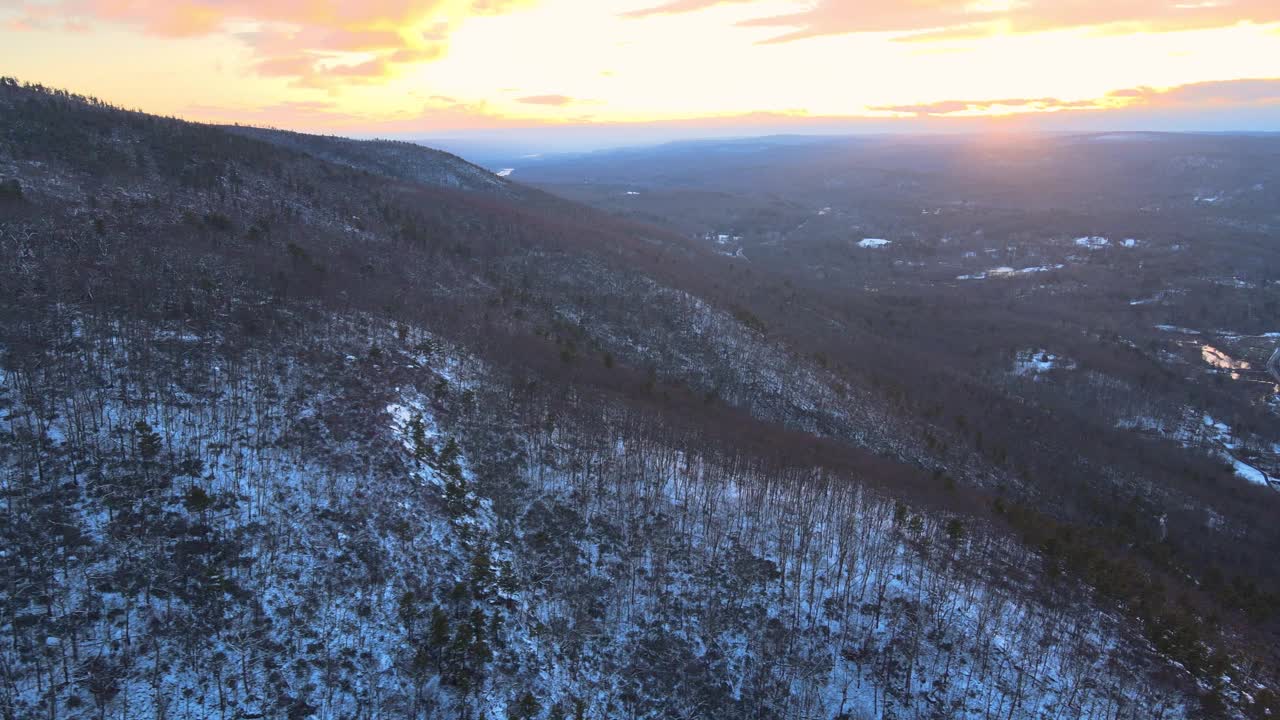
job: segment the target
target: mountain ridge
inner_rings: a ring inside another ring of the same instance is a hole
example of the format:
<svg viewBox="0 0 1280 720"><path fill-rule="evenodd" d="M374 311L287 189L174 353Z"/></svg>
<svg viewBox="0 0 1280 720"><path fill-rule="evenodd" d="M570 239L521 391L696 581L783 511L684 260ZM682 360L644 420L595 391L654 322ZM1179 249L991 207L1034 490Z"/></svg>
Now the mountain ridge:
<svg viewBox="0 0 1280 720"><path fill-rule="evenodd" d="M688 237L532 191L423 185L379 156L342 164L235 130L139 116L8 83L0 91L0 177L18 188L0 198L0 246L10 259L0 283L5 514L5 677L0 706L9 715L136 717L183 711L194 716L476 715L522 717L886 715L1143 717L1266 711L1268 670L1174 604L1141 609L1151 627L1138 627L1132 607L1077 580L1077 546L1067 546L1060 568L1041 533L1056 528L1034 509L981 482L1008 472L886 400L895 389L861 385L862 374L805 346L794 306L767 307L775 276L750 274ZM1149 571L1128 558L1101 573L1109 583ZM825 313L836 303L817 294L798 299Z"/></svg>

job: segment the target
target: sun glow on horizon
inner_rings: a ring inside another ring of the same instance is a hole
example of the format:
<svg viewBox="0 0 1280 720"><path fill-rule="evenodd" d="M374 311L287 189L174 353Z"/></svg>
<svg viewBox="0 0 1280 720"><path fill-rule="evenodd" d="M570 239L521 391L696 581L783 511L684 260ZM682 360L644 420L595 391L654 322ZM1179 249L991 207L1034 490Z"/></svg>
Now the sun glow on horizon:
<svg viewBox="0 0 1280 720"><path fill-rule="evenodd" d="M1252 0L1183 9L1175 2L1140 0L1146 16L1118 16L1104 3L1074 3L1069 12L1045 0L986 0L924 4L901 0L876 0L856 9L835 0L675 0L666 4L650 0L378 0L362 3L178 0L168 3L112 0L42 0L0 10L0 40L7 49L3 73L99 96L119 104L199 120L273 125L306 130L401 134L583 124L674 123L751 125L752 119L799 123L828 119L872 120L967 119L1134 111L1216 112L1229 107L1280 113L1280 10Z"/></svg>

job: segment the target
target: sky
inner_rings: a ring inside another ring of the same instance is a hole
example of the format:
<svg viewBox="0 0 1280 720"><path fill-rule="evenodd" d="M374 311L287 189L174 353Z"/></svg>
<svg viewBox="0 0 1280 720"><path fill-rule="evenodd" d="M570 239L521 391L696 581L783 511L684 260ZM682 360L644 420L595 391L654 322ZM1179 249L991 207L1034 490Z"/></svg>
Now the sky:
<svg viewBox="0 0 1280 720"><path fill-rule="evenodd" d="M486 138L527 137L604 144L644 139L797 132L879 132L989 128L1205 130L1280 130L1280 0L595 0L0 0L0 74L95 96L119 105L193 120L261 125L357 136Z"/></svg>

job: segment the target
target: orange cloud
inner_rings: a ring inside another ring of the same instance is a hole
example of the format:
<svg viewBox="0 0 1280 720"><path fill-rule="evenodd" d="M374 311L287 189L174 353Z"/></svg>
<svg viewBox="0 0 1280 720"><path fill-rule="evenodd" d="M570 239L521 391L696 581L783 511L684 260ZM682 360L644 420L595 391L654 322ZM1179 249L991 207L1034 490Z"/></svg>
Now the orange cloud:
<svg viewBox="0 0 1280 720"><path fill-rule="evenodd" d="M433 136L511 138L514 130L547 142L549 147L602 147L685 138L732 135L790 133L837 134L902 131L923 132L1039 130L1102 131L1125 130L1233 128L1241 117L1273 125L1280 116L1280 78L1200 82L1163 89L1127 88L1089 100L1063 100L1055 98L1005 98L994 100L960 100L871 108L876 111L897 113L897 117L861 115L814 115L799 111L788 112L766 111L651 121L610 120L587 122L580 119L512 116L484 102L469 103L442 96L427 96L415 109L390 117L377 118L345 111L338 102L286 102L247 108L194 105L183 108L179 114L212 122L233 122L317 132L387 137L418 138ZM1226 124L1205 123L1216 111Z"/></svg>
<svg viewBox="0 0 1280 720"><path fill-rule="evenodd" d="M398 135L467 130L499 130L547 124L532 118L511 117L498 113L485 102L467 103L441 96L433 96L416 109L388 118L376 118L344 111L338 103L330 101L291 101L256 107L241 108L207 105L190 105L183 108L181 114L207 122L284 128L292 130L322 132L340 132L364 135Z"/></svg>
<svg viewBox="0 0 1280 720"><path fill-rule="evenodd" d="M665 4L636 10L625 13L624 16L631 17L645 17L693 12L725 4L735 4L748 2L752 0L675 0Z"/></svg>
<svg viewBox="0 0 1280 720"><path fill-rule="evenodd" d="M1265 0L875 0L852 2L846 0L819 0L809 8L793 13L744 20L741 26L781 28L782 33L765 42L785 42L821 36L869 32L896 33L907 39L947 39L979 37L995 33L1024 33L1090 27L1108 27L1127 30L1167 31L1224 27L1244 22L1263 23L1280 22L1280 2ZM754 0L677 0L628 14L633 17L690 12L719 5L748 3Z"/></svg>
<svg viewBox="0 0 1280 720"><path fill-rule="evenodd" d="M254 70L266 76L291 77L301 86L331 86L375 79L392 74L396 66L433 60L444 54L453 24L467 16L504 13L534 0L363 0L356 2L317 0L55 0L50 4L25 4L21 16L10 24L15 28L112 22L135 26L148 33L168 37L193 37L227 32L247 44L255 54ZM235 31L237 25L258 26L248 31Z"/></svg>
<svg viewBox="0 0 1280 720"><path fill-rule="evenodd" d="M521 97L516 101L524 104L555 106L564 106L572 104L576 102L574 98L565 95L555 94L540 95Z"/></svg>
<svg viewBox="0 0 1280 720"><path fill-rule="evenodd" d="M1258 78L1203 82L1184 85L1166 89L1138 88L1120 90L1109 93L1108 97L1123 100L1128 106L1137 104L1165 108L1179 108L1262 107L1280 104L1280 78Z"/></svg>

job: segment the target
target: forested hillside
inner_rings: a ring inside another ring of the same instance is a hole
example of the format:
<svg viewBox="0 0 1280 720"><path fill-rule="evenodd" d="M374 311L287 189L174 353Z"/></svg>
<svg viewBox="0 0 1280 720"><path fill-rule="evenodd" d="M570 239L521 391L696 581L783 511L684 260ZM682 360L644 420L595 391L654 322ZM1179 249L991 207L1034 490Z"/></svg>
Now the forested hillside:
<svg viewBox="0 0 1280 720"><path fill-rule="evenodd" d="M531 191L429 149L184 123L5 79L0 88L0 393L0 717L17 718L1098 718L1268 717L1277 709L1275 660L1265 643L1275 598L1243 583L1231 603L1200 586L1198 558L1143 516L1128 527L1090 526L1009 462L970 449L971 429L926 413L845 355L855 344L877 359L874 327L836 341L760 300L780 277L747 273L687 236ZM1265 543L1236 557L1238 568L1268 567ZM833 307L818 293L801 300L823 315ZM1033 410L1009 410L1015 421L1033 423ZM956 373L960 397L977 383Z"/></svg>

